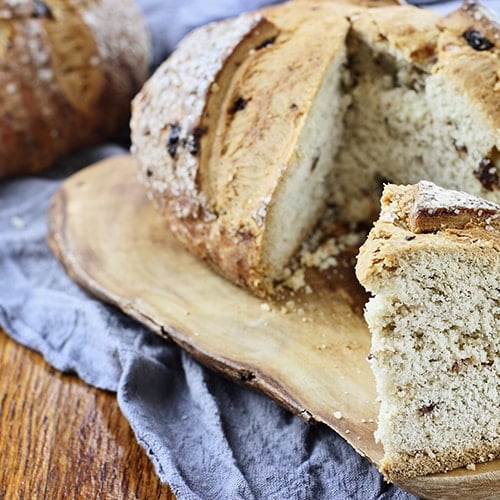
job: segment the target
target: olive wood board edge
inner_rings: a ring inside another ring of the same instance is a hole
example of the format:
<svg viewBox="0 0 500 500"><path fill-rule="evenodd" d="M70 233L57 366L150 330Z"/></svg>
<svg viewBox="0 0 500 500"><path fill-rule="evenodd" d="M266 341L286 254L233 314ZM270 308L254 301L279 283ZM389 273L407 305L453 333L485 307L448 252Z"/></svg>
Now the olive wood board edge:
<svg viewBox="0 0 500 500"><path fill-rule="evenodd" d="M157 333L177 344L203 364L241 383L265 393L286 408L309 422L322 422L338 433L360 453L377 466L383 455L382 447L373 438L378 410L374 381L366 359L369 349L370 337L362 316L364 292L356 281L352 267L339 267L328 272L308 271L307 278L314 293L297 293L276 303L266 303L223 279L183 249L172 236L164 222L147 200L142 187L136 180L136 164L129 155L111 157L85 169L67 179L53 197L48 214L48 241L53 251L73 280L100 299L116 306ZM446 474L438 474L401 481L400 485L412 493L428 498L497 498L500 494L500 459L476 466L476 470L457 469ZM296 309L285 313L282 308L287 299L295 301Z"/></svg>

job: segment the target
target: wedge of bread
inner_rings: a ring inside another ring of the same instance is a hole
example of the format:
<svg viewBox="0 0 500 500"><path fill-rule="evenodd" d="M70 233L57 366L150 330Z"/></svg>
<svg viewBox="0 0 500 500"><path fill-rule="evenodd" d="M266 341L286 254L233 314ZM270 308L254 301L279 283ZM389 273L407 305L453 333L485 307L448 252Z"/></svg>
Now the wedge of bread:
<svg viewBox="0 0 500 500"><path fill-rule="evenodd" d="M493 459L500 455L500 206L461 192L446 190L423 180L416 185L403 186L389 185L384 190L380 217L361 248L356 269L358 279L373 296L367 304L365 316L372 335L372 345L369 357L381 405L376 436L384 446L385 455L381 468L388 479L393 480L441 471Z"/></svg>

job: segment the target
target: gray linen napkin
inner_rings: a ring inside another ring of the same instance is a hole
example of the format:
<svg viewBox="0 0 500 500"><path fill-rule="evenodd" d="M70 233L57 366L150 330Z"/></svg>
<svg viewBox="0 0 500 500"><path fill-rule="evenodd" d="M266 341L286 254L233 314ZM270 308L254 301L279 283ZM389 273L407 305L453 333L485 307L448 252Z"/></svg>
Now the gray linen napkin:
<svg viewBox="0 0 500 500"><path fill-rule="evenodd" d="M42 353L48 363L60 370L74 373L91 385L116 392L119 404L140 442L150 457L161 480L170 484L178 499L406 499L415 498L393 485L386 484L377 470L361 457L341 438L325 426L309 426L280 407L267 397L238 386L201 366L178 348L166 342L117 310L92 298L69 279L46 245L46 212L49 200L64 178L81 168L102 158L125 152L125 148L116 144L108 144L70 156L43 175L0 183L0 325L18 342ZM266 2L260 1L224 0L219 2L150 0L139 0L152 32L155 64L159 63L172 49L184 33L197 25L253 8Z"/></svg>

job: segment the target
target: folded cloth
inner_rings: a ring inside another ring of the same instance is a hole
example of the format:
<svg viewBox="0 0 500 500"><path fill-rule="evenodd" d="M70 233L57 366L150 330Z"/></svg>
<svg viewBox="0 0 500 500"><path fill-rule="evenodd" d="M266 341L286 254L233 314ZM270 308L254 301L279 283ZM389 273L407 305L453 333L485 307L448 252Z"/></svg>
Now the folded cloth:
<svg viewBox="0 0 500 500"><path fill-rule="evenodd" d="M48 363L60 370L74 373L91 385L116 392L119 405L141 444L147 451L161 480L169 484L179 499L215 498L273 499L409 499L414 497L394 486L386 484L377 470L331 430L322 425L310 426L263 395L245 389L204 368L177 347L166 342L114 308L95 300L72 282L52 255L46 244L46 212L50 198L63 179L79 169L100 159L125 152L126 147L111 143L69 157L44 175L0 183L0 326L18 342L42 353ZM197 25L256 7L263 1L226 0L217 2L152 0L139 0L152 32L155 65L164 58L186 32Z"/></svg>

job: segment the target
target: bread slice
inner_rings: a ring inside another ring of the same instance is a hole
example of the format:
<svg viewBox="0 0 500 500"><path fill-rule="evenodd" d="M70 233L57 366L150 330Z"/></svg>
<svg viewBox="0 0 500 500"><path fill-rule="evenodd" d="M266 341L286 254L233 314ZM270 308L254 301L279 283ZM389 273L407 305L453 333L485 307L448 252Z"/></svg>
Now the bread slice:
<svg viewBox="0 0 500 500"><path fill-rule="evenodd" d="M397 6L379 2L376 7L367 7L355 2L296 0L201 28L190 34L153 76L133 103L132 150L141 165L141 176L151 196L164 213L173 232L190 251L209 262L220 274L260 295L271 293L287 262L322 215L326 204L336 205L339 217L348 221L375 220L383 181L413 184L424 177L448 188L461 189L500 203L500 110L498 106L500 31L494 19L471 1L449 18L441 19L433 12L406 5Z"/></svg>
<svg viewBox="0 0 500 500"><path fill-rule="evenodd" d="M365 317L372 334L372 345L369 357L380 401L379 421L376 436L383 445L385 453L381 468L387 479L392 480L438 472L500 457L500 206L464 193L446 190L424 180L415 185L403 186L389 185L385 187L380 217L361 248L356 269L357 278L373 295L366 307Z"/></svg>

